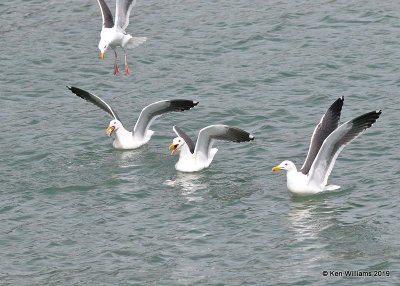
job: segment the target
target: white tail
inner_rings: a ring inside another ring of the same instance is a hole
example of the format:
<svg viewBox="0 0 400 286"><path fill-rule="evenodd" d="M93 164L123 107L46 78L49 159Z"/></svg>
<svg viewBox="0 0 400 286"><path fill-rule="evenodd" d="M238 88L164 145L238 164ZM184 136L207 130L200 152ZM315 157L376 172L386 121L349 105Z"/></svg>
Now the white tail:
<svg viewBox="0 0 400 286"><path fill-rule="evenodd" d="M340 189L340 186L336 185L329 185L324 187L324 191L332 191Z"/></svg>
<svg viewBox="0 0 400 286"><path fill-rule="evenodd" d="M134 48L145 42L148 39L145 37L132 37L128 42L126 46L126 48Z"/></svg>

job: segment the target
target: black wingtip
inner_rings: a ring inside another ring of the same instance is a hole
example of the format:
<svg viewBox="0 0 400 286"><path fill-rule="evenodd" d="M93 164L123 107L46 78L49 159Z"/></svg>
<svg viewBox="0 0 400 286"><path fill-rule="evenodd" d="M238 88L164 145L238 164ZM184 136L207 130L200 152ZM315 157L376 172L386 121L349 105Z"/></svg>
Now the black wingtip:
<svg viewBox="0 0 400 286"><path fill-rule="evenodd" d="M175 100L170 100L170 103L173 110L178 111L185 111L190 109L193 108L199 104L199 103L200 102L191 100L183 99L173 99Z"/></svg>
<svg viewBox="0 0 400 286"><path fill-rule="evenodd" d="M343 106L344 100L344 96L339 97L332 105L331 105L329 109L333 111L338 112L340 113Z"/></svg>
<svg viewBox="0 0 400 286"><path fill-rule="evenodd" d="M238 143L251 141L255 139L255 138L253 135L246 131L239 128L226 126L227 130L227 134L230 141L236 142Z"/></svg>
<svg viewBox="0 0 400 286"><path fill-rule="evenodd" d="M86 98L89 93L88 92L76 87L70 86L66 86L70 91L79 97L83 99L87 99L86 100L88 99Z"/></svg>
<svg viewBox="0 0 400 286"><path fill-rule="evenodd" d="M77 95L79 95L78 93L86 92L84 91L83 90L76 87L70 86L66 86L70 91Z"/></svg>
<svg viewBox="0 0 400 286"><path fill-rule="evenodd" d="M354 119L353 118L353 123L355 126L359 126L365 130L366 129L371 127L379 118L382 112L382 110L378 110L370 112L369 112L358 117Z"/></svg>
<svg viewBox="0 0 400 286"><path fill-rule="evenodd" d="M72 86L67 86L69 85L65 86L73 93L77 95L77 88Z"/></svg>
<svg viewBox="0 0 400 286"><path fill-rule="evenodd" d="M344 96L340 96L342 97L337 98L333 104L329 107L327 112L325 113L328 114L330 117L332 122L335 122L335 125L331 128L333 128L332 131L337 128L341 114L344 102Z"/></svg>

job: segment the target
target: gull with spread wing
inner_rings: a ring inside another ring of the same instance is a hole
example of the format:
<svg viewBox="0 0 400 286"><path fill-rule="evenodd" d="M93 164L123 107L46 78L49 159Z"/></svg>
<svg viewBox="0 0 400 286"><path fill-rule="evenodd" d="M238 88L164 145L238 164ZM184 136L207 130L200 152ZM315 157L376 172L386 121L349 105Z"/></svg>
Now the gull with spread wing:
<svg viewBox="0 0 400 286"><path fill-rule="evenodd" d="M166 113L173 112L179 112L191 109L199 103L191 100L178 99L172 100L164 100L155 102L143 108L132 132L125 129L121 122L121 121L116 112L104 100L97 96L81 89L75 87L67 86L73 93L99 107L113 117L105 131L110 137L115 133L115 139L113 142L113 147L117 149L135 149L147 143L151 138L154 132L154 131L148 129L156 118Z"/></svg>
<svg viewBox="0 0 400 286"><path fill-rule="evenodd" d="M129 17L136 0L117 0L116 4L115 23L111 12L104 0L98 0L98 1L102 15L102 23L101 38L98 47L101 53L101 58L104 59L104 55L109 46L113 49L115 57L114 66L114 75L118 75L119 71L117 63L117 56L116 47L122 47L124 51L125 65L125 72L127 76L130 73L127 61L127 48L135 48L146 41L146 37L134 37L125 31L129 23Z"/></svg>
<svg viewBox="0 0 400 286"><path fill-rule="evenodd" d="M180 151L179 159L175 166L176 170L184 172L193 172L208 168L218 150L217 148L212 148L213 144L216 140L220 140L236 142L242 142L254 140L254 136L247 132L241 129L224 125L211 125L200 130L196 144L195 144L185 132L176 126L173 127L174 132L179 136L174 138L172 143L169 147L172 156L176 151Z"/></svg>
<svg viewBox="0 0 400 286"><path fill-rule="evenodd" d="M381 115L381 110L369 112L344 123L339 126L339 122L344 99L344 97L340 97L329 108L316 127L313 133L307 157L299 173L293 162L286 160L279 165L272 168L272 171L284 170L287 171L287 187L289 192L295 195L306 195L318 193L327 190L333 190L341 188L335 185L327 185L328 178L333 168L335 162L339 154L345 146L357 137L364 131L372 126Z"/></svg>

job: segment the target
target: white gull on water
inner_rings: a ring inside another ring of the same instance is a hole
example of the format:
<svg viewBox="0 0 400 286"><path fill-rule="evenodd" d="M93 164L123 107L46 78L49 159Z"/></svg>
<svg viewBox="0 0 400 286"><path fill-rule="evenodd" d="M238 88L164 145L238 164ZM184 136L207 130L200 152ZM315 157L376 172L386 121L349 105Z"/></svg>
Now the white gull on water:
<svg viewBox="0 0 400 286"><path fill-rule="evenodd" d="M360 135L361 133L374 124L381 114L381 110L367 113L344 123L338 127L344 99L344 97L340 97L332 104L316 127L312 136L308 154L304 163L299 172L293 162L286 160L279 165L272 168L272 171L287 170L287 188L292 194L299 195L305 195L318 193L325 190L334 190L341 187L334 185L327 185L328 178L333 168L335 162L339 154L347 144Z"/></svg>
<svg viewBox="0 0 400 286"><path fill-rule="evenodd" d="M136 0L117 0L116 4L115 23L111 12L104 0L98 0L102 15L103 25L102 24L101 38L98 47L101 53L101 58L104 59L104 55L109 46L112 48L115 56L114 69L114 75L118 75L119 71L117 63L117 56L116 47L122 47L124 51L125 65L125 72L127 75L130 73L127 61L127 53L126 49L136 47L146 41L146 37L134 37L129 34L127 34L125 30L129 23L129 17L132 9L135 4Z"/></svg>
<svg viewBox="0 0 400 286"><path fill-rule="evenodd" d="M179 136L174 138L172 143L169 147L172 156L176 151L180 151L179 159L175 166L176 170L184 172L193 172L208 168L218 150L217 148L212 148L213 144L216 140L220 140L236 142L242 142L254 140L254 136L247 132L241 129L224 125L211 125L200 130L196 144L195 144L185 132L176 126L173 127L174 132Z"/></svg>
<svg viewBox="0 0 400 286"><path fill-rule="evenodd" d="M115 133L115 139L113 142L113 147L117 149L135 149L147 143L155 131L149 130L150 126L155 119L163 114L171 112L176 112L188 110L196 106L198 102L190 100L179 99L158 101L151 104L143 108L132 132L126 130L122 124L120 119L116 113L111 107L111 106L99 97L86 91L75 87L67 86L74 94L92 103L105 111L113 117L108 126L106 132L110 137Z"/></svg>

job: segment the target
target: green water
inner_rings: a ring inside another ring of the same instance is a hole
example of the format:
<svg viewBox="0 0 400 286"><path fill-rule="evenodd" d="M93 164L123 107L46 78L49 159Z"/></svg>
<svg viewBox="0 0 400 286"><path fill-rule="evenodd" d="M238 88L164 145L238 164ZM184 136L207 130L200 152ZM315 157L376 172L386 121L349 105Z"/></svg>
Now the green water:
<svg viewBox="0 0 400 286"><path fill-rule="evenodd" d="M109 51L102 62L97 47L101 25L97 1L16 1L0 5L1 120L2 124L0 179L0 285L389 285L398 283L400 262L399 167L399 90L400 2L396 1L222 1L138 1L127 31L135 35L149 37L145 44L129 52L131 76L113 76L113 54ZM284 173L272 173L270 168L285 159L292 159L299 168L304 161L313 129L331 103L342 94L345 98L342 122L366 112L382 108L383 114L375 125L344 149L339 157L328 183L342 186L341 191L301 199L291 198L287 191ZM104 130L110 119L107 114L69 92L65 85L73 85L100 95L116 109L127 128L132 128L142 108L152 102L173 97L200 100L200 105L190 112L169 114L155 121L151 129L156 132L149 144L137 150L125 152L113 150ZM169 155L168 146L175 136L171 127L178 124L194 138L202 127L219 122L249 130L257 138L251 144L217 143L219 150L210 168L195 174L178 173L174 168L177 158ZM323 271L390 271L388 277L345 277L323 276Z"/></svg>

